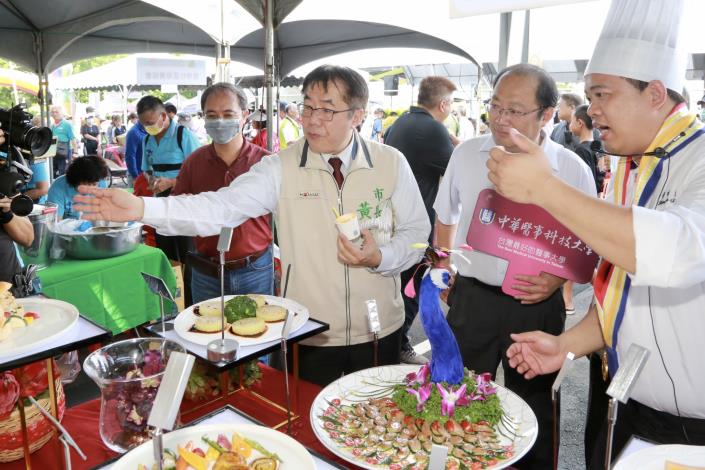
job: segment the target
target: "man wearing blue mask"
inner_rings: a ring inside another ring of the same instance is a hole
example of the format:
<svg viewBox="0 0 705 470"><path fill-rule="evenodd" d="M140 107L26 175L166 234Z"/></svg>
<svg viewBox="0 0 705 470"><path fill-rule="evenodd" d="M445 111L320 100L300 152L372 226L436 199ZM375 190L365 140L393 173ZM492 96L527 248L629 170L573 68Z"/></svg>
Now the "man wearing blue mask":
<svg viewBox="0 0 705 470"><path fill-rule="evenodd" d="M242 90L228 83L217 83L207 88L201 96L201 107L205 115L205 128L213 143L199 148L184 162L171 195L196 194L220 189L227 186L236 178L246 172L270 152L243 139L241 131L248 114L246 96ZM263 215L246 221L235 229L230 249L225 256L225 295L257 293L269 295L273 293L272 233L269 215ZM192 269L191 289L194 303L220 296L220 285L218 267L217 236L194 237L196 251L188 256L187 263Z"/></svg>

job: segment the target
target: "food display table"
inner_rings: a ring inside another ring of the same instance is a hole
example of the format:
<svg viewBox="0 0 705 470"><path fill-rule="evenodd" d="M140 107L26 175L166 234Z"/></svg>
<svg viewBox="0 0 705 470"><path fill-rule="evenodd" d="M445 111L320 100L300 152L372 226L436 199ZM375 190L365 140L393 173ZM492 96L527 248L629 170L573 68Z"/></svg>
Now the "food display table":
<svg viewBox="0 0 705 470"><path fill-rule="evenodd" d="M23 353L4 356L0 356L0 372L20 367L38 361L43 360L93 344L102 342L110 337L110 332L81 315L76 325L64 334L45 343L42 343L35 347L21 352Z"/></svg>
<svg viewBox="0 0 705 470"><path fill-rule="evenodd" d="M262 425L262 423L255 419L237 410L230 405L226 406L192 422L188 426L215 424L247 424ZM313 457L316 466L316 470L327 470L344 469L348 468L328 459L312 449L307 449ZM107 464L98 466L93 470L119 470L114 462L108 462Z"/></svg>
<svg viewBox="0 0 705 470"><path fill-rule="evenodd" d="M64 259L56 262L38 272L44 294L48 297L66 301L76 306L81 313L96 323L117 334L159 317L159 298L150 292L139 272L144 272L162 278L173 293L176 281L172 267L162 251L145 245L140 245L135 251L118 257L95 260ZM170 307L165 305L167 312Z"/></svg>
<svg viewBox="0 0 705 470"><path fill-rule="evenodd" d="M0 371L6 371L40 361L47 361L47 383L54 384L55 372L51 358L57 355L106 340L110 337L110 332L84 317L79 315L78 319L72 327L63 333L53 338L39 343L35 346L24 349L21 353L0 355ZM39 452L43 450L54 457L54 462L59 462L57 455L60 455L60 446L55 434L51 441L42 447ZM3 464L3 467L16 465L20 468L30 468L31 463L27 460L28 446L28 440L25 433L22 444L24 447L25 457L12 463ZM53 386L49 386L49 391L51 415L58 417L58 399ZM19 406L23 432L26 432L24 406ZM59 468L54 465L48 468Z"/></svg>
<svg viewBox="0 0 705 470"><path fill-rule="evenodd" d="M72 450L72 470L98 469L105 466L106 462L114 460L118 455L105 447L98 433L100 406L100 400L94 400L66 410L62 423L88 457L85 462ZM304 446L316 452L326 460L340 464L345 468L354 468L331 453L318 441L314 434L307 414L295 423L292 436ZM280 402L284 400L284 386L283 373L262 364L262 380L253 386L253 390L273 401ZM280 420L280 416L271 412L268 408L247 403L243 407L238 403L239 395L233 395L229 397L230 404L246 415L268 426ZM32 468L56 468L57 456L55 446L48 445L31 455ZM300 380L299 387L298 406L307 412L321 388L314 384ZM186 424L190 424L200 418L220 409L221 405L201 408L199 417L190 419ZM2 470L21 470L25 468L23 460L2 465Z"/></svg>

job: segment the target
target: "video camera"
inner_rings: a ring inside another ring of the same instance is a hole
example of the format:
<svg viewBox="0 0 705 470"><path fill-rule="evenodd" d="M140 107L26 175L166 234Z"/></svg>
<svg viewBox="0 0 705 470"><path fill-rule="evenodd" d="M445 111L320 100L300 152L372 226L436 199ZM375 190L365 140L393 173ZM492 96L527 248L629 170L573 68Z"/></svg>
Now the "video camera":
<svg viewBox="0 0 705 470"><path fill-rule="evenodd" d="M12 197L11 209L14 214L21 216L29 215L33 209L33 201L25 195L19 194L34 175L27 162L31 162L35 156L40 156L46 153L52 142L52 133L49 128L33 126L31 122L32 115L26 112L24 105L19 104L8 110L0 108L0 128L4 133L5 143L0 146L0 151L4 151L8 157L4 160L0 160L0 197Z"/></svg>

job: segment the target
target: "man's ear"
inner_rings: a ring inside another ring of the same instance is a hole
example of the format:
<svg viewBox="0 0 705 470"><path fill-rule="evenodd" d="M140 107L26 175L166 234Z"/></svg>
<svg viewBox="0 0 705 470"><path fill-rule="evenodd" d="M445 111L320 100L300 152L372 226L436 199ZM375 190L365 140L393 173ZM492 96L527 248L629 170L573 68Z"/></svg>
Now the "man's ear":
<svg viewBox="0 0 705 470"><path fill-rule="evenodd" d="M361 124L364 118L365 112L365 110L359 108L354 110L352 120L352 127L356 127Z"/></svg>
<svg viewBox="0 0 705 470"><path fill-rule="evenodd" d="M555 112L555 107L549 107L544 109L541 115L541 117L542 127L546 125L553 117Z"/></svg>
<svg viewBox="0 0 705 470"><path fill-rule="evenodd" d="M664 83L658 80L654 80L648 83L648 87L644 90L648 95L651 106L657 109L662 107L667 104L668 100L668 91Z"/></svg>

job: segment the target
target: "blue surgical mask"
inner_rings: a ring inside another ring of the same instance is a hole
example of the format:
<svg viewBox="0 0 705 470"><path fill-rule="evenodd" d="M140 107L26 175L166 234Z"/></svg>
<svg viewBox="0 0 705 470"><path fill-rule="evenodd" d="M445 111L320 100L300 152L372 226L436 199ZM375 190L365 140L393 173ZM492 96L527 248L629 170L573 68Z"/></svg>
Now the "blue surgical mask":
<svg viewBox="0 0 705 470"><path fill-rule="evenodd" d="M205 129L207 133L216 144L227 144L240 132L240 122L236 119L205 119Z"/></svg>

